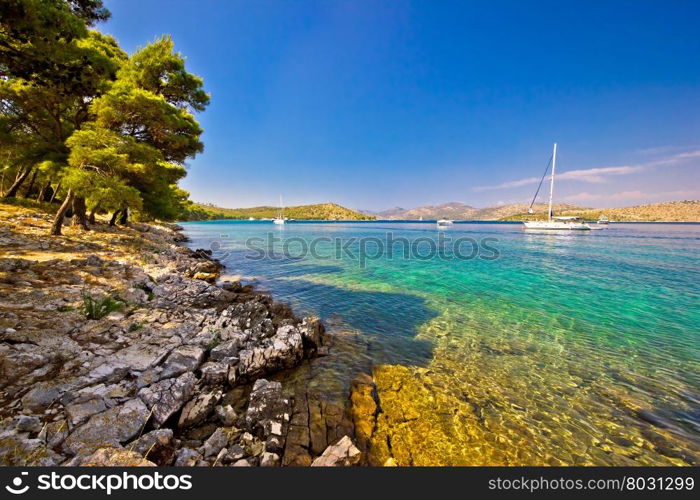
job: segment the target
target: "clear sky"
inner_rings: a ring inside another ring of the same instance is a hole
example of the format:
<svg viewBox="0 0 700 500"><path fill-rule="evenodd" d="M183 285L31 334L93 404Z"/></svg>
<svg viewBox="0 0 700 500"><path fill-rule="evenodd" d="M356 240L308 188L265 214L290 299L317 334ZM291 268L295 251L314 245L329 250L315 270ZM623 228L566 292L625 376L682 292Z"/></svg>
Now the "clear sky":
<svg viewBox="0 0 700 500"><path fill-rule="evenodd" d="M195 200L231 207L274 204L282 194L287 205L333 201L352 208L378 209L460 201L476 206L529 201L549 157L553 141L559 142L557 201L593 206L614 206L700 197L700 1L511 2L338 0L106 0L114 17L99 29L115 36L128 52L162 34L172 33L177 49L187 57L189 70L203 77L212 98L209 108L198 117L204 128L205 152L189 162L189 174L183 184Z"/></svg>

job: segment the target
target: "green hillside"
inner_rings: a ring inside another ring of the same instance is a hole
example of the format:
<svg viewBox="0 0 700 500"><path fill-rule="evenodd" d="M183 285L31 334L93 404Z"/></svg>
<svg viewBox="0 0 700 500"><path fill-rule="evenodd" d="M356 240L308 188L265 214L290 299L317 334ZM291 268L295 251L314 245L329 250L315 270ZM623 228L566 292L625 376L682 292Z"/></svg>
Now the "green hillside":
<svg viewBox="0 0 700 500"><path fill-rule="evenodd" d="M265 206L246 208L224 208L206 204L192 203L191 207L186 211L183 220L191 221L198 220L233 219L269 219L277 216L279 208L270 206ZM374 216L362 214L333 203L317 204L286 207L284 211L284 218L303 220L375 220Z"/></svg>

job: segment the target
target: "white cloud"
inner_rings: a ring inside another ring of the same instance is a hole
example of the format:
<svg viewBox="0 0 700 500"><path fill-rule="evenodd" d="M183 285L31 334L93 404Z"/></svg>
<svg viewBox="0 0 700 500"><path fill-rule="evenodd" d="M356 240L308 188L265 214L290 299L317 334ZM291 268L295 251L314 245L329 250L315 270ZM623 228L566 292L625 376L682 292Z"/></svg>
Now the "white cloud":
<svg viewBox="0 0 700 500"><path fill-rule="evenodd" d="M526 185L534 184L538 183L540 179L535 177L528 178L515 181L512 181L493 186L482 186L473 188L474 191L483 191L497 189L518 187Z"/></svg>
<svg viewBox="0 0 700 500"><path fill-rule="evenodd" d="M557 176L558 180L566 179L577 180L588 182L603 182L605 176L612 175L625 175L642 170L643 167L639 166L616 166L610 167L573 170L564 172Z"/></svg>
<svg viewBox="0 0 700 500"><path fill-rule="evenodd" d="M687 152L679 153L669 157L634 165L615 166L573 170L563 172L557 176L557 180L575 180L584 182L599 183L605 182L607 176L627 175L641 171L661 166L673 166L693 159L700 158L700 149ZM533 177L521 179L522 180L511 181L491 186L478 186L472 189L477 192L491 190L504 189L537 184L541 178Z"/></svg>

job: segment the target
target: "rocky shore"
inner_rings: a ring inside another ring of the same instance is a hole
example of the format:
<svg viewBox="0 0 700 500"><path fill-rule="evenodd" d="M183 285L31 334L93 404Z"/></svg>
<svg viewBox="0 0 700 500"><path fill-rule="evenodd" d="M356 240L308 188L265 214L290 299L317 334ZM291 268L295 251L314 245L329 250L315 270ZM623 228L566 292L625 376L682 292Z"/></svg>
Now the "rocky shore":
<svg viewBox="0 0 700 500"><path fill-rule="evenodd" d="M329 340L319 319L296 317L290 309L267 295L237 282L217 283L221 267L208 252L181 247L184 238L175 225L135 224L117 228L98 223L90 233L67 227L63 237L46 237L52 216L35 210L0 204L0 465L146 465L211 466L354 465L362 462L368 428L361 432L359 444L355 438L355 421L373 415L355 416L344 408L326 404L315 394L287 386L274 378L306 364L308 359L327 353ZM361 396L374 411L366 387Z"/></svg>

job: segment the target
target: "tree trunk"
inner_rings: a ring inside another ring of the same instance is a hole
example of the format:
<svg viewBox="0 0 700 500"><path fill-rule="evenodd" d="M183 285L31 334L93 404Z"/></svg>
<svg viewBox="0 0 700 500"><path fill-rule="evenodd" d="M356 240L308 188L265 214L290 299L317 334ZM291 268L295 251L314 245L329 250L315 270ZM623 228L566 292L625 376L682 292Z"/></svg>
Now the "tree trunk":
<svg viewBox="0 0 700 500"><path fill-rule="evenodd" d="M37 202L41 202L45 201L44 199L47 188L50 187L50 181L47 181L41 189L40 189L36 199Z"/></svg>
<svg viewBox="0 0 700 500"><path fill-rule="evenodd" d="M89 230L87 219L86 210L86 205L84 197L75 196L73 199L72 207L73 205L73 225L79 225L85 230Z"/></svg>
<svg viewBox="0 0 700 500"><path fill-rule="evenodd" d="M121 213L121 214L119 222L121 225L127 225L128 223L129 213L128 208L124 208Z"/></svg>
<svg viewBox="0 0 700 500"><path fill-rule="evenodd" d="M71 205L73 201L73 195L72 190L69 189L65 199L58 211L53 222L51 231L51 235L61 235L61 230L65 214Z"/></svg>
<svg viewBox="0 0 700 500"><path fill-rule="evenodd" d="M56 198L57 194L61 187L61 181L59 181L54 191L53 192L49 201L49 203L53 203L55 198Z"/></svg>
<svg viewBox="0 0 700 500"><path fill-rule="evenodd" d="M12 185L4 195L4 198L14 198L16 195L19 189L31 172L33 168L29 167L20 174Z"/></svg>
<svg viewBox="0 0 700 500"><path fill-rule="evenodd" d="M89 223L93 226L96 222L96 213L99 209L99 203L93 207L93 208L90 213L89 218Z"/></svg>
<svg viewBox="0 0 700 500"><path fill-rule="evenodd" d="M117 218L120 213L120 210L116 210L112 215L109 224L109 226L115 226Z"/></svg>
<svg viewBox="0 0 700 500"><path fill-rule="evenodd" d="M26 190L25 194L25 198L29 198L34 187L38 172L38 169L34 169L30 182Z"/></svg>

